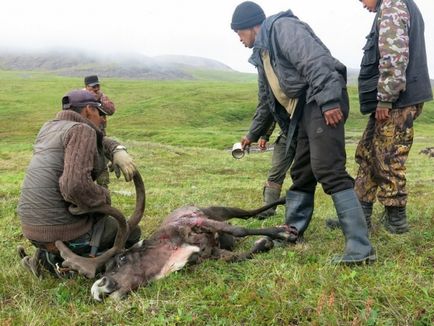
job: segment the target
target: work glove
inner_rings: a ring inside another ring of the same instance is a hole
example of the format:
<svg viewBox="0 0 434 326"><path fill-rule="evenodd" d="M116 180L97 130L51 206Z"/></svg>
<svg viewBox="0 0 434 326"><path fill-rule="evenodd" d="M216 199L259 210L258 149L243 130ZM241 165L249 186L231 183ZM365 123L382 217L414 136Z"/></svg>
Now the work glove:
<svg viewBox="0 0 434 326"><path fill-rule="evenodd" d="M113 153L113 158L112 162L109 166L109 170L112 172L114 171L117 178L121 177L120 176L120 170L124 176L126 182L132 181L133 177L137 170L135 165L131 157L123 146L118 146Z"/></svg>

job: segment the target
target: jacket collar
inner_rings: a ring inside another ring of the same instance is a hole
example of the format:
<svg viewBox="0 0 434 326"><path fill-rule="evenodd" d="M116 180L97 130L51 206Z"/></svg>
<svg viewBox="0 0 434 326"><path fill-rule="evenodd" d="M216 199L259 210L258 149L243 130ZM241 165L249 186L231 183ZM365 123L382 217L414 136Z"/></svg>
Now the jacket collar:
<svg viewBox="0 0 434 326"><path fill-rule="evenodd" d="M78 113L74 111L70 110L64 110L57 113L55 120L64 120L82 123L87 125L91 127L91 128L95 130L98 139L102 139L103 135L102 131L91 121L90 120L85 118Z"/></svg>
<svg viewBox="0 0 434 326"><path fill-rule="evenodd" d="M255 66L262 65L260 55L260 51L264 49L271 52L270 40L271 30L273 25L277 19L284 17L292 17L297 18L290 9L286 11L267 17L261 25L260 30L256 38L253 48L253 52L250 58L249 57L249 62Z"/></svg>

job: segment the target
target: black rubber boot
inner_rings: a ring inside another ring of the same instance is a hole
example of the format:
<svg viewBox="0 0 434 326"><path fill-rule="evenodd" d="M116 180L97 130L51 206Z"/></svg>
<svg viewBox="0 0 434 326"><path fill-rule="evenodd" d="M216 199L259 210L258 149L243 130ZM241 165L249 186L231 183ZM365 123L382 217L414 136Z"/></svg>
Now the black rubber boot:
<svg viewBox="0 0 434 326"><path fill-rule="evenodd" d="M385 206L385 212L384 221L383 223L385 227L390 233L399 234L405 233L409 231L409 226L407 222L406 211L406 207Z"/></svg>
<svg viewBox="0 0 434 326"><path fill-rule="evenodd" d="M371 220L373 209L373 203L364 202L360 202L363 211L367 226L369 231L372 231L372 218ZM338 219L327 219L326 222L326 226L331 229L332 229L342 228Z"/></svg>
<svg viewBox="0 0 434 326"><path fill-rule="evenodd" d="M286 203L285 224L293 227L297 230L298 234L298 239L301 240L304 232L307 228L311 220L313 212L314 204L314 194L307 193L303 192L288 190L286 198Z"/></svg>
<svg viewBox="0 0 434 326"><path fill-rule="evenodd" d="M270 204L279 200L280 196L281 189L265 186L263 192L264 201L264 205ZM273 207L257 215L256 218L260 219L261 220L265 219L276 214L276 207Z"/></svg>
<svg viewBox="0 0 434 326"><path fill-rule="evenodd" d="M368 232L366 220L365 220L363 211L354 191L352 188L333 194L332 197L338 216L340 224L346 240L344 254L333 258L332 262L335 263L351 264L376 261L376 254L368 238Z"/></svg>

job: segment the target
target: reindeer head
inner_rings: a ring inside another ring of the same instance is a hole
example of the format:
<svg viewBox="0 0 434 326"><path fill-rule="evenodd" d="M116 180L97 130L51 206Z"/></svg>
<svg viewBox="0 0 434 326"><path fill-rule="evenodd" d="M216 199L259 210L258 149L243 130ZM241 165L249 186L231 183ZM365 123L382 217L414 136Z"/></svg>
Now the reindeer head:
<svg viewBox="0 0 434 326"><path fill-rule="evenodd" d="M106 264L105 272L104 276L93 283L91 290L91 294L94 299L101 302L103 297L109 295L116 299L120 299L127 293L132 290L133 290L146 281L141 276L139 280L135 275L134 270L136 270L136 264L132 260L137 255L131 254L133 249L128 252L121 253L111 258Z"/></svg>
<svg viewBox="0 0 434 326"><path fill-rule="evenodd" d="M92 297L100 302L105 295L115 299L119 299L123 297L128 293L143 285L162 278L175 271L182 269L201 249L197 246L191 245L184 243L179 246L175 246L169 242L159 243L152 241L142 241L127 251L119 254L112 258L106 265L106 270L103 276L93 284L91 291Z"/></svg>

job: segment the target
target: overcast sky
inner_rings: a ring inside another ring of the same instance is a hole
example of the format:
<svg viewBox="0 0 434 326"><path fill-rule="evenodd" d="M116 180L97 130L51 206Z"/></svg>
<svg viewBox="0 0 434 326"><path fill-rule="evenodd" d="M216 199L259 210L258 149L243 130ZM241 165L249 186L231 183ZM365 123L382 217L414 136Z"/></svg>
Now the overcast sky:
<svg viewBox="0 0 434 326"><path fill-rule="evenodd" d="M94 50L105 54L118 53L139 53L149 56L172 54L199 56L218 60L239 71L253 72L254 68L246 62L251 52L240 43L238 37L230 28L231 17L234 9L242 0L96 0L91 1L77 0L64 1L58 0L2 0L0 15L0 48L40 49L51 48L72 48ZM295 15L310 25L335 56L350 68L359 68L364 38L369 32L374 15L366 11L358 0L258 0L257 2L264 10L267 16L292 8ZM426 30L425 34L431 78L434 78L434 20L429 18L434 12L434 0L415 0L425 17Z"/></svg>

